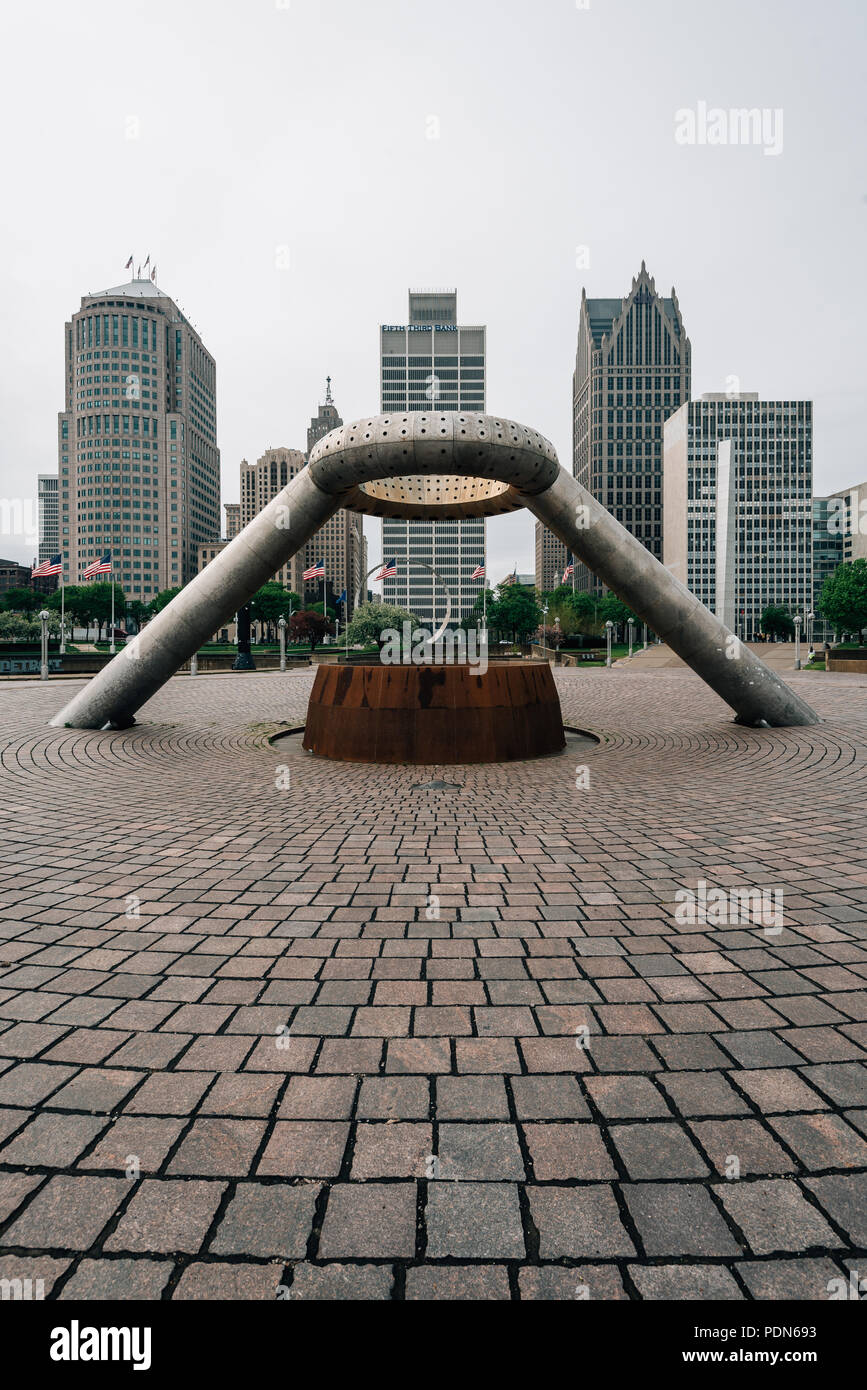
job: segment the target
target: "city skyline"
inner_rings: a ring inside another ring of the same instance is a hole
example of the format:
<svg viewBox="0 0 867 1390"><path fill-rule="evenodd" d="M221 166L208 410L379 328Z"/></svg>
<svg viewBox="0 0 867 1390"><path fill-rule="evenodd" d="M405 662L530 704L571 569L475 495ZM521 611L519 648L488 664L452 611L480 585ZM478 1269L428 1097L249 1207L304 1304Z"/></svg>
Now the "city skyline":
<svg viewBox="0 0 867 1390"><path fill-rule="evenodd" d="M93 2L86 25L52 2L36 16L23 11L5 20L12 46L39 53L41 87L50 97L44 121L25 128L8 156L11 192L28 190L27 237L7 219L0 279L10 328L2 360L3 496L35 501L38 475L51 467L62 369L55 330L84 290L120 282L127 257L159 263L161 282L201 334L219 366L218 435L224 464L222 501L232 501L236 465L269 438L300 444L324 375L335 377L345 420L370 411L379 397L373 346L382 308L413 284L459 284L465 321L486 323L491 333L488 403L544 431L564 460L570 457L570 385L582 287L591 298L624 288L644 259L661 287L675 284L694 348L693 397L761 380L767 398L815 401L816 491L839 491L864 475L855 415L863 397L856 326L867 304L856 266L867 208L857 177L864 96L856 76L865 18L853 3L830 4L821 21L807 4L734 5L711 46L695 42L688 21L696 7L674 0L661 15L637 4L556 7L526 45L521 4L444 7L463 27L459 50L429 52L422 9L401 6L401 24L383 23L372 39L360 10L336 0L326 14L301 5L241 17L226 6L209 7L209 25L160 2L148 9L149 32L202 55L167 110L168 69L138 75L113 62L119 36L135 19ZM406 173L407 186L446 190L441 216L414 219L413 235L398 245L388 233L388 202L372 172L384 147ZM706 121L691 135L676 113L709 107L784 112L753 145L712 146ZM519 514L489 526L491 578L533 567L533 519ZM74 198L83 140L91 160L109 169L113 195L95 218L68 218L59 237L54 209ZM103 73L98 94L87 92L52 123L55 94L85 57ZM644 55L627 91L599 124L592 115L608 101L611 71L633 50ZM385 78L412 52L412 99L396 116ZM513 110L501 73L518 60L535 100ZM0 103L9 122L30 81L27 59L13 71ZM323 175L329 165L329 216L298 216ZM29 564L37 540L3 536L0 550ZM315 57L327 42L330 99L327 112L314 98L323 75ZM291 62L295 99L286 113L276 75ZM780 31L787 35L787 69L774 62ZM490 151L464 165L458 155L468 146ZM250 63L235 64L241 33ZM484 199L475 195L480 167L486 170ZM475 56L484 49L494 60L481 72ZM379 527L367 527L375 560ZM356 57L367 50L374 79Z"/></svg>

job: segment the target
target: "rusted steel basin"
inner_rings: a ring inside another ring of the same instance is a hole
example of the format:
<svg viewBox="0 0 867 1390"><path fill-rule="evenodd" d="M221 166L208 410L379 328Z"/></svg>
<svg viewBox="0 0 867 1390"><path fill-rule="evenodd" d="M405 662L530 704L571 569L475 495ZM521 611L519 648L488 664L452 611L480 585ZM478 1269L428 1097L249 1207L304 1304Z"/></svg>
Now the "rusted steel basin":
<svg viewBox="0 0 867 1390"><path fill-rule="evenodd" d="M563 751L565 740L560 704L549 663L491 662L486 671L469 665L364 666L320 667L309 704L304 745L305 750L336 761L376 764L441 765L480 764L527 760Z"/></svg>

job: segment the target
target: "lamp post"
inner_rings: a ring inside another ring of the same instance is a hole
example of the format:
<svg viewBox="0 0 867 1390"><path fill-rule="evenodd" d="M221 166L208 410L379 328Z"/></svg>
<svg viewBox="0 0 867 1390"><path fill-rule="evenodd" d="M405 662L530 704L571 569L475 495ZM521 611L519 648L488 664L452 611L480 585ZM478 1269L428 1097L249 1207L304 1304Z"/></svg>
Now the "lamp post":
<svg viewBox="0 0 867 1390"><path fill-rule="evenodd" d="M607 646L607 651L606 666L608 669L612 668L612 642L614 627L614 623L610 620L605 623Z"/></svg>
<svg viewBox="0 0 867 1390"><path fill-rule="evenodd" d="M645 651L648 650L649 640L649 632L648 625L645 623L643 626L643 647Z"/></svg>
<svg viewBox="0 0 867 1390"><path fill-rule="evenodd" d="M288 625L287 621L285 617L281 617L278 623L278 627L280 650L280 669L281 673L285 673L287 669L286 646L286 636Z"/></svg>
<svg viewBox="0 0 867 1390"><path fill-rule="evenodd" d="M634 619L630 618L628 621L629 659L631 659L633 655L634 643L634 634L635 626Z"/></svg>
<svg viewBox="0 0 867 1390"><path fill-rule="evenodd" d="M811 611L806 615L807 631L807 639L808 645L812 650L814 642L814 629L815 613Z"/></svg>
<svg viewBox="0 0 867 1390"><path fill-rule="evenodd" d="M543 617L543 634L542 641L543 651L547 648L547 619L549 611L549 604L546 602L542 609Z"/></svg>
<svg viewBox="0 0 867 1390"><path fill-rule="evenodd" d="M795 669L799 671L802 669L801 650L801 631L803 622L803 618L800 614L794 617L795 635Z"/></svg>
<svg viewBox="0 0 867 1390"><path fill-rule="evenodd" d="M47 680L49 676L48 653L48 623L51 616L48 610L42 609L39 614L39 618L41 623L41 680Z"/></svg>

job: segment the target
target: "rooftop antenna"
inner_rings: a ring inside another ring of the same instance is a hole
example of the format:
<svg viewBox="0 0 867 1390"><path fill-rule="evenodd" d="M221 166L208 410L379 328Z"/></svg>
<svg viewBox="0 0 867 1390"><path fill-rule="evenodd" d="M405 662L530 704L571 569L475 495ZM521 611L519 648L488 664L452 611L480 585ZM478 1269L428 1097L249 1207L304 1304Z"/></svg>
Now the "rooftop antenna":
<svg viewBox="0 0 867 1390"><path fill-rule="evenodd" d="M325 405L333 405L333 400L331 390L331 383L332 379L329 375L326 380L327 380L326 400Z"/></svg>

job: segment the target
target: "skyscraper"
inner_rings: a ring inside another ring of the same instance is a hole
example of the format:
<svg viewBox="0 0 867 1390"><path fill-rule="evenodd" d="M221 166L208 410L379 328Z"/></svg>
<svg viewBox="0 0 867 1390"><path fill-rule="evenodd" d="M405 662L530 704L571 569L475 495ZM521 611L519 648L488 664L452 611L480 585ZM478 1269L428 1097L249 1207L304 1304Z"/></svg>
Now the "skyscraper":
<svg viewBox="0 0 867 1390"><path fill-rule="evenodd" d="M484 413L486 398L486 327L457 324L457 291L409 291L409 324L400 326L384 325L380 328L381 406L384 413L413 412L431 410ZM397 562L398 576L383 583L383 600L413 612L430 631L439 625L445 614L445 597L427 567L434 567L452 594L454 620L471 613L485 581L472 579L474 571L485 563L485 522L484 518L436 522L383 519L382 524L383 560Z"/></svg>
<svg viewBox="0 0 867 1390"><path fill-rule="evenodd" d="M340 619L354 611L356 594L361 587L364 576L361 571L363 560L362 548L363 520L359 514L341 508L296 557L301 588L296 591L305 595L305 603L315 603L321 599L322 581L314 581L304 586L302 575L324 558L326 565L326 584L330 601L336 601L345 590L348 600L348 608L339 612ZM333 400L331 378L327 377L325 403L318 406L318 413L311 420L307 435L307 459L317 442L344 423Z"/></svg>
<svg viewBox="0 0 867 1390"><path fill-rule="evenodd" d="M136 279L112 289L84 297L65 329L65 409L59 417L60 550L64 552L66 582L79 583L88 564L107 550L113 552L113 580L122 584L128 598L149 601L161 590L183 586L197 571L198 546L220 535L220 463L216 427L216 367L198 334L175 303L149 279Z"/></svg>
<svg viewBox="0 0 867 1390"><path fill-rule="evenodd" d="M336 601L344 590L347 594L349 614L354 610L356 593L363 581L362 518L356 514L341 508L274 578L285 587L301 596L305 605L312 605L322 600L322 580L304 582L303 575L321 560L325 561L329 603ZM287 448L270 448L253 466L242 460L240 472L240 504L236 529L242 530L302 471L315 444L343 422L332 398L331 381L328 377L325 401L311 421L307 436L307 453ZM235 522L233 509L231 503L227 507L227 532Z"/></svg>
<svg viewBox="0 0 867 1390"><path fill-rule="evenodd" d="M760 635L762 611L769 606L782 606L806 619L813 601L812 403L804 401L762 401L757 394L709 395L681 407L665 424L665 527L664 564L734 632L749 641Z"/></svg>
<svg viewBox="0 0 867 1390"><path fill-rule="evenodd" d="M57 555L60 549L59 540L59 475L55 474L38 474L38 521L39 529L38 558L40 562L52 558Z"/></svg>
<svg viewBox="0 0 867 1390"><path fill-rule="evenodd" d="M813 608L815 615L815 638L820 641L832 640L835 631L821 612L821 593L825 582L841 564L867 558L867 482L824 497L814 497L813 502L813 559L814 581Z"/></svg>
<svg viewBox="0 0 867 1390"><path fill-rule="evenodd" d="M669 299L659 296L644 263L626 299L589 299L582 293L576 361L573 383L573 470L575 478L659 559L663 552L663 431L665 420L691 396L691 349L674 289ZM597 589L598 583L583 564L576 565L576 588Z"/></svg>

